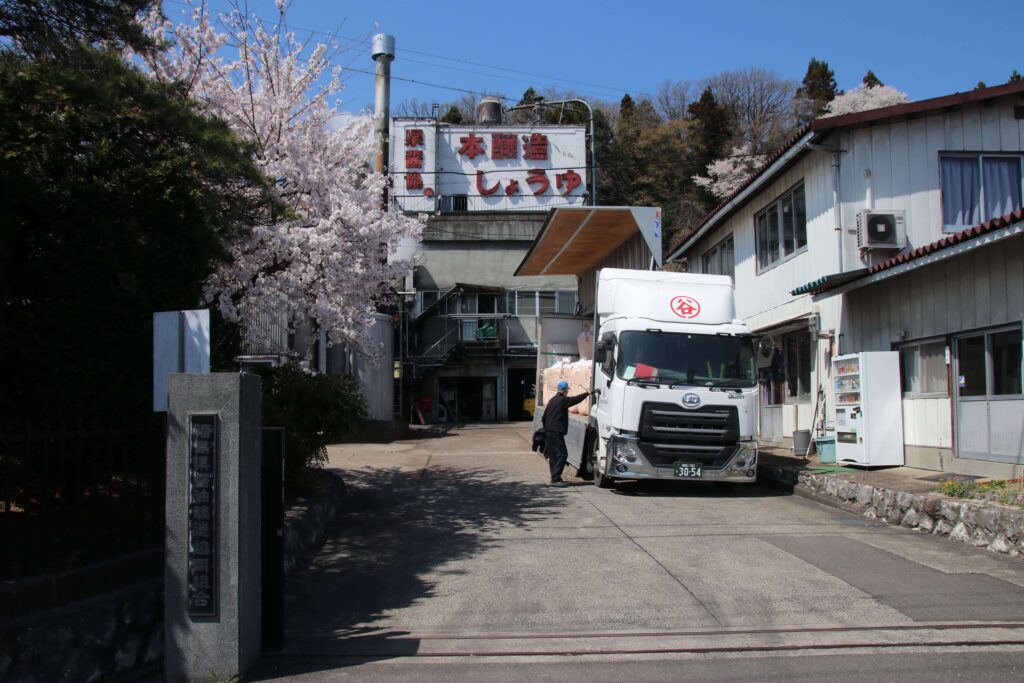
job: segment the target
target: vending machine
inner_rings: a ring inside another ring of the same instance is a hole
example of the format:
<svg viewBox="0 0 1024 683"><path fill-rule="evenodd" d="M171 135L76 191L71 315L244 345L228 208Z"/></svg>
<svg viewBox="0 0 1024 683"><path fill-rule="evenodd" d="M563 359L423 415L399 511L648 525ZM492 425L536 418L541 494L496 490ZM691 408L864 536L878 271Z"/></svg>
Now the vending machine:
<svg viewBox="0 0 1024 683"><path fill-rule="evenodd" d="M835 429L836 433L836 462L865 466L891 466L904 464L904 449L902 423L902 395L898 352L864 352L833 357L834 404L836 409Z"/></svg>

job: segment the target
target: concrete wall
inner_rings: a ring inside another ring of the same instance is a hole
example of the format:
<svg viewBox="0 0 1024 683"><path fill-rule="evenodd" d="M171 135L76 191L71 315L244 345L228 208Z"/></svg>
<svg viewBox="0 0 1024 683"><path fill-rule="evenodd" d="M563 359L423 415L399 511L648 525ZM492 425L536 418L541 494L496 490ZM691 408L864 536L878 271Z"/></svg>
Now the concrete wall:
<svg viewBox="0 0 1024 683"><path fill-rule="evenodd" d="M418 290L445 290L458 283L482 285L518 289L575 289L575 278L568 276L530 277L514 277L514 272L526 255L533 241L539 233L547 213L520 213L496 212L484 214L449 214L430 217L415 259L413 287Z"/></svg>

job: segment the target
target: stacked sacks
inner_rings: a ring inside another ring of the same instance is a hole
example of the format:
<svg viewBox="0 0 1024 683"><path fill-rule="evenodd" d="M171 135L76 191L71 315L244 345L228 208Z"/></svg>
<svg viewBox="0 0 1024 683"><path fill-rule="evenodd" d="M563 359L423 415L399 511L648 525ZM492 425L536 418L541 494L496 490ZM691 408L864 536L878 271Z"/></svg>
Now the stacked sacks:
<svg viewBox="0 0 1024 683"><path fill-rule="evenodd" d="M590 391L593 362L590 360L580 360L568 366L570 388L569 395L576 395ZM570 412L585 415L589 415L589 400L586 400L569 408Z"/></svg>
<svg viewBox="0 0 1024 683"><path fill-rule="evenodd" d="M551 398L553 398L557 390L558 383L563 380L568 381L567 377L568 371L568 363L560 361L542 371L543 383L542 394L543 400L543 404L547 405Z"/></svg>

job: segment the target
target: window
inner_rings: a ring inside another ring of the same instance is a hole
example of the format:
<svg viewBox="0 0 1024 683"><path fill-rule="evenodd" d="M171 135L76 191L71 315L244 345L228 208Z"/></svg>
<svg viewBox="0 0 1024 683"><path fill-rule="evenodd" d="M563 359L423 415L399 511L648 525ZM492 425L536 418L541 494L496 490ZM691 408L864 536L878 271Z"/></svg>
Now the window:
<svg viewBox="0 0 1024 683"><path fill-rule="evenodd" d="M604 359L601 364L602 371L608 378L613 375L616 363L615 358L616 337L614 333L605 333L601 338L599 344L604 347Z"/></svg>
<svg viewBox="0 0 1024 683"><path fill-rule="evenodd" d="M461 296L461 307L459 312L462 314L476 314L478 311L478 301L476 293L463 293Z"/></svg>
<svg viewBox="0 0 1024 683"><path fill-rule="evenodd" d="M1010 213L1022 207L1022 155L997 155L940 155L940 174L943 220L944 230L957 231Z"/></svg>
<svg viewBox="0 0 1024 683"><path fill-rule="evenodd" d="M646 378L683 386L708 386L717 383L737 388L754 387L756 382L754 346L751 336L651 332L647 331L623 331L620 340L619 361L617 367L618 376L623 379Z"/></svg>
<svg viewBox="0 0 1024 683"><path fill-rule="evenodd" d="M478 312L482 314L492 314L497 312L497 296L493 294L477 294L478 302Z"/></svg>
<svg viewBox="0 0 1024 683"><path fill-rule="evenodd" d="M948 395L946 364L946 346L944 341L934 341L930 342L916 342L899 346L902 393L906 395L938 394Z"/></svg>
<svg viewBox="0 0 1024 683"><path fill-rule="evenodd" d="M783 340L785 355L786 394L788 401L801 401L809 399L811 395L811 368L812 360L810 331L804 330L784 336Z"/></svg>
<svg viewBox="0 0 1024 683"><path fill-rule="evenodd" d="M991 335L993 376L993 395L1022 395L1022 334L1020 329L998 332Z"/></svg>
<svg viewBox="0 0 1024 683"><path fill-rule="evenodd" d="M576 304L576 291L557 291L556 313L571 315L575 314Z"/></svg>
<svg viewBox="0 0 1024 683"><path fill-rule="evenodd" d="M537 304L536 293L533 289L528 291L520 291L516 292L516 314L519 316L537 316Z"/></svg>
<svg viewBox="0 0 1024 683"><path fill-rule="evenodd" d="M538 295L539 307L539 315L551 314L556 312L556 293L553 291L540 291Z"/></svg>
<svg viewBox="0 0 1024 683"><path fill-rule="evenodd" d="M439 297L439 292L435 290L422 290L417 294L420 298L420 304L417 309L417 312L421 312L436 302Z"/></svg>
<svg viewBox="0 0 1024 683"><path fill-rule="evenodd" d="M1022 360L1022 333L1019 327L957 339L958 394L962 398L1008 396L1020 396L1024 391Z"/></svg>
<svg viewBox="0 0 1024 683"><path fill-rule="evenodd" d="M803 183L801 183L778 198L754 216L757 248L758 266L762 270L778 262L788 259L805 248L807 243L806 208Z"/></svg>
<svg viewBox="0 0 1024 683"><path fill-rule="evenodd" d="M734 278L735 267L734 256L734 244L732 234L715 245L706 253L702 256L702 272L706 274L714 274L727 275Z"/></svg>

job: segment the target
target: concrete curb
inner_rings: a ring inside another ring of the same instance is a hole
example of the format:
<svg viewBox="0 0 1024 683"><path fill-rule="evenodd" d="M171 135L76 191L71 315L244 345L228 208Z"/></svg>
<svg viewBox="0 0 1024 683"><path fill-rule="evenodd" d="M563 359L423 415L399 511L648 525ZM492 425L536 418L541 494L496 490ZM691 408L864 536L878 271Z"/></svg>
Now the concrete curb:
<svg viewBox="0 0 1024 683"><path fill-rule="evenodd" d="M938 494L913 494L845 480L831 475L802 471L776 465L758 464L758 476L761 481L785 487L835 506L885 523L939 536L1014 557L1024 557L1024 511L994 504L945 497Z"/></svg>

